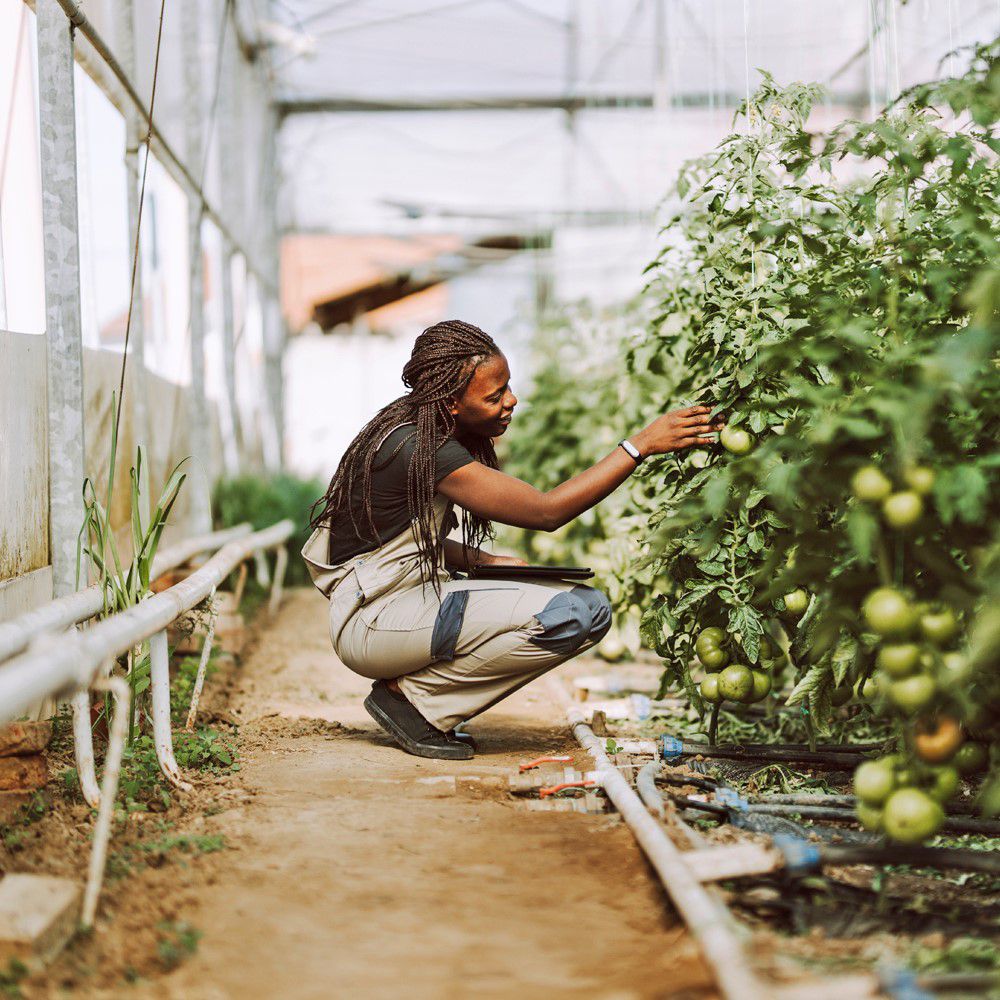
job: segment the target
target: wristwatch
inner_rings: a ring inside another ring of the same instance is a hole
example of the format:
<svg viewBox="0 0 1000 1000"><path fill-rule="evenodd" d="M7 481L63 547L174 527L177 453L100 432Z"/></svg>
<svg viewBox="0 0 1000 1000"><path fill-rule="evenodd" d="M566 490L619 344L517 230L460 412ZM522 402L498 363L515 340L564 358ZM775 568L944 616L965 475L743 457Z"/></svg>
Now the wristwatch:
<svg viewBox="0 0 1000 1000"><path fill-rule="evenodd" d="M639 451L631 442L626 439L619 442L619 446L624 449L635 462L637 466L642 462L643 458Z"/></svg>

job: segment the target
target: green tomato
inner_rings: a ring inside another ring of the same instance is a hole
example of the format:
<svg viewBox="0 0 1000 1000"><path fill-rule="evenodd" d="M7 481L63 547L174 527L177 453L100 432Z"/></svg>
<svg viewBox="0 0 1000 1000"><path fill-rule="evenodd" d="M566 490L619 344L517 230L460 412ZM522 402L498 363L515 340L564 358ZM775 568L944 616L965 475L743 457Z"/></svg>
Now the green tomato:
<svg viewBox="0 0 1000 1000"><path fill-rule="evenodd" d="M927 467L915 466L904 471L903 477L906 483L912 490L921 495L926 495L930 493L934 485L936 476L935 471Z"/></svg>
<svg viewBox="0 0 1000 1000"><path fill-rule="evenodd" d="M831 693L831 702L834 707L841 707L851 700L853 693L851 686L844 684L834 688Z"/></svg>
<svg viewBox="0 0 1000 1000"><path fill-rule="evenodd" d="M799 618L804 614L809 604L809 593L804 589L798 588L785 595L784 600L786 610L792 617Z"/></svg>
<svg viewBox="0 0 1000 1000"><path fill-rule="evenodd" d="M720 433L720 442L726 450L735 455L740 456L748 454L753 448L753 438L746 430L731 427L727 425Z"/></svg>
<svg viewBox="0 0 1000 1000"><path fill-rule="evenodd" d="M1000 816L1000 778L995 777L985 783L977 800L977 804L980 812L984 818L995 818Z"/></svg>
<svg viewBox="0 0 1000 1000"><path fill-rule="evenodd" d="M721 703L723 699L719 689L719 676L716 674L710 674L701 681L700 688L701 697L707 702L711 704L716 704Z"/></svg>
<svg viewBox="0 0 1000 1000"><path fill-rule="evenodd" d="M911 632L916 623L916 612L905 596L894 588L884 587L872 591L866 598L862 607L862 612L867 625L875 632L885 637L904 637Z"/></svg>
<svg viewBox="0 0 1000 1000"><path fill-rule="evenodd" d="M743 664L731 664L721 671L719 675L719 692L723 699L740 702L746 702L753 692L754 682L752 671Z"/></svg>
<svg viewBox="0 0 1000 1000"><path fill-rule="evenodd" d="M897 530L905 530L914 526L920 519L923 513L923 502L920 494L911 490L907 490L892 494L883 501L882 506L883 516L890 527Z"/></svg>
<svg viewBox="0 0 1000 1000"><path fill-rule="evenodd" d="M703 643L715 646L720 646L726 641L727 635L723 629L719 627L714 626L703 629L699 634L696 640L696 648L699 644Z"/></svg>
<svg viewBox="0 0 1000 1000"><path fill-rule="evenodd" d="M919 623L920 632L928 641L939 647L946 646L959 632L959 623L957 617L950 607L945 606L940 608L926 611L920 616Z"/></svg>
<svg viewBox="0 0 1000 1000"><path fill-rule="evenodd" d="M917 844L932 836L940 827L944 820L944 813L940 804L925 792L914 788L905 788L893 792L886 802L883 812L883 823L886 834L891 840L904 844Z"/></svg>
<svg viewBox="0 0 1000 1000"><path fill-rule="evenodd" d="M775 657L779 651L779 646L766 634L761 637L759 648L761 659L771 659Z"/></svg>
<svg viewBox="0 0 1000 1000"><path fill-rule="evenodd" d="M724 650L714 646L706 645L696 652L699 660L706 669L711 672L717 672L729 663L729 654Z"/></svg>
<svg viewBox="0 0 1000 1000"><path fill-rule="evenodd" d="M972 672L970 663L964 654L952 651L944 653L941 657L941 672L943 684L947 686L953 684L965 685L971 678Z"/></svg>
<svg viewBox="0 0 1000 1000"><path fill-rule="evenodd" d="M915 644L909 643L901 644L888 644L881 647L876 658L876 666L886 674L895 679L903 678L909 676L917 669L920 658L920 648Z"/></svg>
<svg viewBox="0 0 1000 1000"><path fill-rule="evenodd" d="M855 496L860 500L868 502L880 502L889 496L892 491L892 483L876 466L868 465L857 470L851 480L851 489Z"/></svg>
<svg viewBox="0 0 1000 1000"><path fill-rule="evenodd" d="M984 744L977 742L967 742L956 751L952 764L962 775L969 776L985 769L988 763L989 757L988 750Z"/></svg>
<svg viewBox="0 0 1000 1000"><path fill-rule="evenodd" d="M865 761L855 769L853 781L854 792L858 799L871 806L881 806L896 788L895 770L892 761L887 759Z"/></svg>
<svg viewBox="0 0 1000 1000"><path fill-rule="evenodd" d="M931 780L926 790L929 795L937 802L943 804L953 797L959 788L959 774L954 766L936 766L931 769Z"/></svg>
<svg viewBox="0 0 1000 1000"><path fill-rule="evenodd" d="M906 715L913 715L929 705L936 695L936 685L933 679L925 675L916 675L911 677L889 682L887 693L890 701Z"/></svg>
<svg viewBox="0 0 1000 1000"><path fill-rule="evenodd" d="M753 679L752 682L752 690L748 700L752 704L763 700L771 692L772 686L771 676L766 672L762 670L752 670Z"/></svg>
<svg viewBox="0 0 1000 1000"><path fill-rule="evenodd" d="M613 634L609 634L603 638L595 650L599 656L607 661L614 662L621 659L624 655L626 651L625 645L619 637Z"/></svg>
<svg viewBox="0 0 1000 1000"><path fill-rule="evenodd" d="M871 832L880 832L883 828L883 809L869 805L859 800L855 806L855 811L859 821L865 829Z"/></svg>

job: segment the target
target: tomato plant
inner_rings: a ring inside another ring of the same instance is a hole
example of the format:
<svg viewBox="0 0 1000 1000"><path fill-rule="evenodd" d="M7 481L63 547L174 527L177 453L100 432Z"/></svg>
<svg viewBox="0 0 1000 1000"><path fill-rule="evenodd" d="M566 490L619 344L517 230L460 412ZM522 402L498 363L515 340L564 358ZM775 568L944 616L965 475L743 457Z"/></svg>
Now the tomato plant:
<svg viewBox="0 0 1000 1000"><path fill-rule="evenodd" d="M544 439L558 418L552 407L572 408L588 447L594 425L615 427L608 444L649 415L689 402L707 403L728 422L723 446L651 458L600 515L600 536L615 555L605 584L618 608L642 607L641 635L664 660L664 688L680 685L697 709L760 696L802 705L814 733L880 720L899 748L892 770L895 791L883 803L862 802L868 824L908 842L934 833L955 769L972 774L992 762L980 799L985 814L1000 812L1000 505L998 498L1000 404L1000 42L976 50L966 75L913 88L870 123L848 122L826 135L807 128L819 88L798 84L780 88L769 76L743 110L737 129L711 153L684 165L674 191L679 207L664 229L662 250L649 266L644 308L652 314L645 335L625 337L626 380L598 374L584 397L570 375L550 373L549 398L530 432ZM555 468L538 449L521 462L534 476ZM559 482L605 452L603 448L556 475ZM620 558L643 527L631 563Z"/></svg>

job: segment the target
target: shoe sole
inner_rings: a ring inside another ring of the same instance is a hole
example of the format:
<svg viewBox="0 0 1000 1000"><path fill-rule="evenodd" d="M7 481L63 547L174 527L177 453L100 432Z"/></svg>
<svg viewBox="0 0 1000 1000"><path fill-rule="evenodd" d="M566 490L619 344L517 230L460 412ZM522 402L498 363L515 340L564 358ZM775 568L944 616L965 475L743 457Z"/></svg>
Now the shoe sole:
<svg viewBox="0 0 1000 1000"><path fill-rule="evenodd" d="M462 745L452 748L441 748L419 743L410 737L396 725L393 721L373 700L370 694L363 702L364 708L377 724L384 730L408 753L425 758L456 760L469 760L475 755L469 747Z"/></svg>

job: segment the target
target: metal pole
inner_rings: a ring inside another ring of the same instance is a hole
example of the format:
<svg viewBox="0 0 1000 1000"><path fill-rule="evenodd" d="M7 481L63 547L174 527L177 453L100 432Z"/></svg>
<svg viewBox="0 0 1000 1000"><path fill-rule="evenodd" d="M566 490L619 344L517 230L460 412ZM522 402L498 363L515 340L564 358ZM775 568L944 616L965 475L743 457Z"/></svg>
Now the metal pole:
<svg viewBox="0 0 1000 1000"><path fill-rule="evenodd" d="M220 172L224 179L220 191L220 212L231 232L236 232L241 222L239 189L244 166L235 126L236 111L239 90L238 83L239 54L235 43L227 43L221 56L222 62L218 99L217 131ZM232 240L223 235L220 283L222 306L222 350L225 394L220 407L223 444L223 458L227 475L237 475L241 468L244 451L236 393L235 354L235 317L232 274L233 256L236 250Z"/></svg>
<svg viewBox="0 0 1000 1000"><path fill-rule="evenodd" d="M261 290L264 328L265 377L267 408L262 428L265 468L273 471L282 467L284 459L284 420L283 359L286 337L286 332L279 299L278 287L280 267L280 239L277 212L278 187L277 136L277 116L270 101L265 112L265 134L261 186L264 248L262 256L269 283Z"/></svg>
<svg viewBox="0 0 1000 1000"><path fill-rule="evenodd" d="M204 215L203 193L200 186L191 185L187 191L188 209L189 289L189 325L191 380L189 406L189 446L193 460L189 475L190 497L189 530L193 533L207 532L211 528L210 495L211 461L208 430L208 411L205 392L204 345L204 282L201 235L201 226ZM185 68L184 105L186 157L189 171L197 178L201 172L204 149L199 5L197 0L184 0L182 12L183 29L182 40Z"/></svg>
<svg viewBox="0 0 1000 1000"><path fill-rule="evenodd" d="M36 4L37 25L38 85L46 318L48 415L50 556L52 565L53 597L61 597L76 590L76 542L83 516L81 490L84 474L83 374L74 91L74 54L72 28L57 0L39 0Z"/></svg>
<svg viewBox="0 0 1000 1000"><path fill-rule="evenodd" d="M128 391L134 415L135 441L149 456L150 436L146 380L145 336L142 287L141 245L135 241L139 225L139 189L140 183L139 154L142 141L140 119L133 102L126 102L124 114L126 130L125 165L126 169L129 246L137 250L136 286L133 292L129 338L132 349L132 361L127 365ZM134 0L121 0L114 5L116 34L123 68L130 78L135 78ZM143 523L149 523L149 491L146 483L139 499L143 506ZM148 477L148 461L143 465Z"/></svg>

